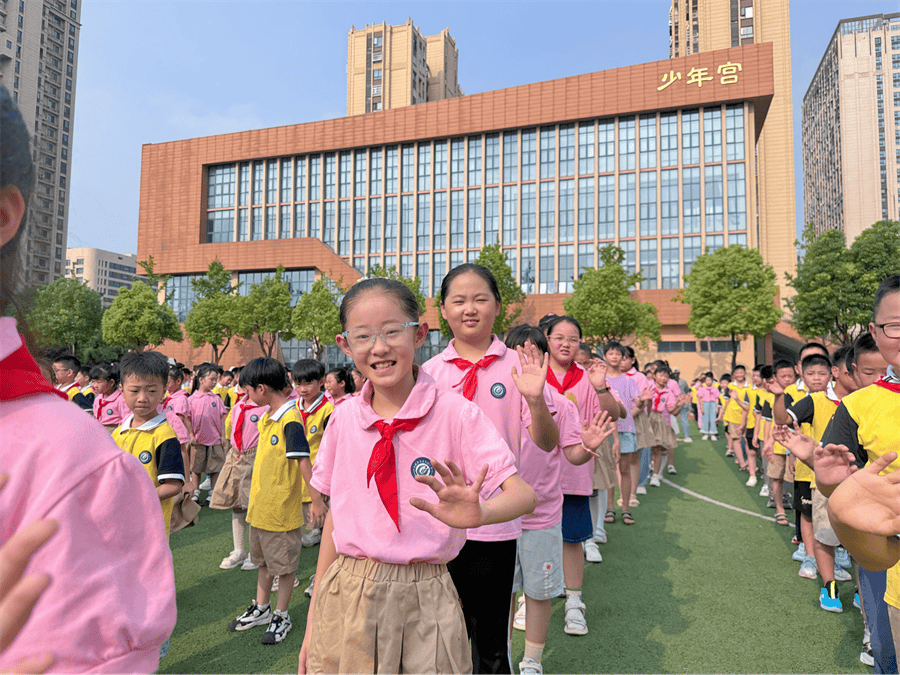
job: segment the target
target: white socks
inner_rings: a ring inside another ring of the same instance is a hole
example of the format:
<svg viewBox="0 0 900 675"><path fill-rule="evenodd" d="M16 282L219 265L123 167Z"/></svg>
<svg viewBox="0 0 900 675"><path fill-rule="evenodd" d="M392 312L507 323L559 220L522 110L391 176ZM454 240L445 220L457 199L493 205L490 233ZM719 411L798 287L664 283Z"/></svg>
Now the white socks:
<svg viewBox="0 0 900 675"><path fill-rule="evenodd" d="M242 553L248 551L244 541L248 538L249 527L246 520L246 513L236 513L232 512L232 526L234 551Z"/></svg>

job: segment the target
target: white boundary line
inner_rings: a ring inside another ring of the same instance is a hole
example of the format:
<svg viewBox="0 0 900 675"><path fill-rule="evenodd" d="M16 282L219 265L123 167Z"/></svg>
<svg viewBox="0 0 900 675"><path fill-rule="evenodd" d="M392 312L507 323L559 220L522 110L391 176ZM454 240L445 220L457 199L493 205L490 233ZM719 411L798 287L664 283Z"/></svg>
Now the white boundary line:
<svg viewBox="0 0 900 675"><path fill-rule="evenodd" d="M775 523L775 518L767 516L727 504L710 498L683 487L670 481L664 477L660 477L662 482L671 487L673 487L693 497L724 508L741 513L759 518L771 522Z"/></svg>

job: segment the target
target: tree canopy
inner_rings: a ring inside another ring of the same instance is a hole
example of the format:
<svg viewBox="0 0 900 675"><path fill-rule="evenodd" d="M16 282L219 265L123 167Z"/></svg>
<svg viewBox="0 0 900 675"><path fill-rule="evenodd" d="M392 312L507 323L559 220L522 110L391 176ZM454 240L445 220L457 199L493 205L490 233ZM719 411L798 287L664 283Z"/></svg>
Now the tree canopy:
<svg viewBox="0 0 900 675"><path fill-rule="evenodd" d="M279 265L273 277L265 277L261 282L251 286L249 293L242 303L241 323L237 332L241 335L255 335L261 349L266 356L272 358L280 339L289 339L293 337L291 328L292 298L290 284L283 279L284 267Z"/></svg>
<svg viewBox="0 0 900 675"><path fill-rule="evenodd" d="M724 337L730 339L732 344L732 368L736 364L738 340L750 335L761 337L772 331L780 320L782 313L775 303L777 290L775 273L772 267L764 263L760 251L733 244L698 257L691 270L684 278L686 282L677 299L691 306L688 329L698 338Z"/></svg>
<svg viewBox="0 0 900 675"><path fill-rule="evenodd" d="M387 268L379 265L370 269L367 275L369 277L387 278L397 280L406 285L415 296L418 302L419 308L419 315L424 314L427 308L427 301L421 289L421 280L418 278L410 278L404 277L398 274L394 266Z"/></svg>
<svg viewBox="0 0 900 675"><path fill-rule="evenodd" d="M297 339L312 342L316 359L320 359L325 347L335 344L335 338L341 331L337 298L344 291L336 284L325 276L313 283L309 292L303 294L292 310L291 321L292 332Z"/></svg>
<svg viewBox="0 0 900 675"><path fill-rule="evenodd" d="M70 277L60 277L48 286L38 289L28 315L28 324L41 347L65 346L70 354L80 353L81 348L96 340L100 331L102 318L102 297L100 293L91 289L84 283Z"/></svg>
<svg viewBox="0 0 900 675"><path fill-rule="evenodd" d="M103 340L109 344L122 345L127 348L141 352L149 345L158 345L168 339L178 342L183 341L183 335L175 313L169 305L159 303L156 291L141 281L136 281L131 289L121 289L117 297L103 315L102 324Z"/></svg>
<svg viewBox="0 0 900 675"><path fill-rule="evenodd" d="M586 267L575 281L573 294L562 302L566 313L577 319L581 325L584 340L595 347L609 341L627 342L629 336L634 336L634 341L644 347L648 341L659 341L661 326L656 307L651 303L645 303L633 298L629 290L642 280L640 273L628 273L622 265L625 256L623 249L613 246L599 248L601 266L596 269Z"/></svg>
<svg viewBox="0 0 900 675"><path fill-rule="evenodd" d="M194 348L210 345L214 363L218 364L233 339L238 345L245 336L241 333L242 323L242 315L246 307L246 298L237 295L238 287L232 285L232 274L216 259L208 266L207 276L195 278L191 281L197 300L185 318L184 329Z"/></svg>

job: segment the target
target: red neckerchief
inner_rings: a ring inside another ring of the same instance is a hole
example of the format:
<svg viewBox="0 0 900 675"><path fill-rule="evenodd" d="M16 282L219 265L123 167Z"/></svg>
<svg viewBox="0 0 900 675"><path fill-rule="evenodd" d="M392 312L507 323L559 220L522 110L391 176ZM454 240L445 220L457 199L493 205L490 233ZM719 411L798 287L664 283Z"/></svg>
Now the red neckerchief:
<svg viewBox="0 0 900 675"><path fill-rule="evenodd" d="M25 346L23 339L19 348L0 362L0 400L8 401L43 393L53 393L68 401L67 395L54 387L44 378L37 364Z"/></svg>
<svg viewBox="0 0 900 675"><path fill-rule="evenodd" d="M235 443L234 444L238 451L238 456L239 458L243 448L243 439L242 435L244 424L245 414L247 410L253 406L252 402L246 404L242 402L238 404L239 410L237 418L234 424L234 432L233 434Z"/></svg>
<svg viewBox="0 0 900 675"><path fill-rule="evenodd" d="M882 376L875 384L891 391L895 393L900 393L900 382L894 380L890 380L886 379L886 376Z"/></svg>
<svg viewBox="0 0 900 675"><path fill-rule="evenodd" d="M323 395L319 400L318 404L314 406L311 410L307 411L301 408L301 400L297 400L297 406L302 418L303 423L305 431L307 427L306 423L309 416L316 412L327 402Z"/></svg>
<svg viewBox="0 0 900 675"><path fill-rule="evenodd" d="M165 409L171 398L172 398L173 394L167 394L167 395L163 402L162 407Z"/></svg>
<svg viewBox="0 0 900 675"><path fill-rule="evenodd" d="M102 415L102 412L105 407L111 400L105 400L101 398L98 401L98 410Z"/></svg>
<svg viewBox="0 0 900 675"><path fill-rule="evenodd" d="M382 420L375 421L375 426L382 437L374 445L367 469L367 486L371 485L371 480L374 475L378 492L382 502L399 531L400 531L399 519L398 488L396 468L396 459L393 438L397 431L410 431L414 429L423 417L411 419L394 419L390 424Z"/></svg>
<svg viewBox="0 0 900 675"><path fill-rule="evenodd" d="M565 375L561 385L551 367L547 369L547 383L554 387L561 395L575 386L582 378L585 371L581 368L573 361L570 366Z"/></svg>
<svg viewBox="0 0 900 675"><path fill-rule="evenodd" d="M462 385L462 393L465 398L471 401L476 393L477 387L477 372L479 369L486 368L501 356L493 353L493 355L487 355L474 364L466 359L459 357L448 360L460 369L467 371L462 380L452 387L455 388Z"/></svg>
<svg viewBox="0 0 900 675"><path fill-rule="evenodd" d="M658 407L661 401L663 395L668 390L664 389L660 390L654 388L655 394L653 406L653 410L657 412L661 412Z"/></svg>

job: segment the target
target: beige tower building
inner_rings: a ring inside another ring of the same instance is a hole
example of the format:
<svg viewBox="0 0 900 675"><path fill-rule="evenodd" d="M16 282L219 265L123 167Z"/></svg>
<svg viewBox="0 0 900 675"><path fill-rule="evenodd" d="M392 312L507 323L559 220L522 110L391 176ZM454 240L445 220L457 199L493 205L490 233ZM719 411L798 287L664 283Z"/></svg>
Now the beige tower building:
<svg viewBox="0 0 900 675"><path fill-rule="evenodd" d="M362 29L351 28L348 37L347 86L347 115L351 116L461 96L462 92L457 81L458 52L447 28L437 35L424 36L409 18L405 24L392 26L385 23L369 25Z"/></svg>
<svg viewBox="0 0 900 675"><path fill-rule="evenodd" d="M65 266L72 140L81 3L77 0L0 0L0 84L11 93L33 138L33 153L36 169L36 182L21 250L25 283L34 286L46 285L65 273Z"/></svg>
<svg viewBox="0 0 900 675"><path fill-rule="evenodd" d="M774 47L774 95L764 128L757 143L758 207L756 227L758 234L758 247L765 261L774 267L782 298L792 290L785 285L785 272L794 273L796 268L796 227L791 78L790 21L788 0L672 0L669 15L670 41L670 58L749 44L771 42Z"/></svg>
<svg viewBox="0 0 900 675"><path fill-rule="evenodd" d="M842 229L849 245L862 230L879 220L900 218L900 38L900 13L843 19L838 25L803 100L801 115L802 124L805 221L813 221L818 232L828 229Z"/></svg>
<svg viewBox="0 0 900 675"><path fill-rule="evenodd" d="M66 253L66 274L86 284L91 289L101 293L103 307L109 307L122 288L131 288L135 280L147 280L137 275L137 256L133 254L120 254L96 248L69 248Z"/></svg>

